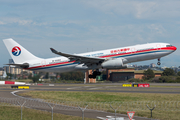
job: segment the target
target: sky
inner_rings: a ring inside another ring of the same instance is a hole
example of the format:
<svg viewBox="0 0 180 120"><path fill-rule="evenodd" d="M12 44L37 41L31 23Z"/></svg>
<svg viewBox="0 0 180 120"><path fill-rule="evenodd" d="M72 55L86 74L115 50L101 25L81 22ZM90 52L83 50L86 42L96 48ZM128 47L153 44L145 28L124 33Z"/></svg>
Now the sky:
<svg viewBox="0 0 180 120"><path fill-rule="evenodd" d="M11 58L2 40L8 38L12 38L28 50L33 54L39 57L44 58L59 57L52 53L49 48L52 47L62 52L74 54L83 53L89 51L94 51L113 48L129 46L139 44L158 42L162 42L169 43L177 47L177 50L173 53L161 59L162 66L180 66L179 62L180 60L180 9L180 0L153 0L149 1L145 0L65 0L52 0L54 1L46 0L0 0L0 67L7 63L9 58ZM149 60L149 61L133 63L131 64L144 65L153 63L157 64L157 60Z"/></svg>

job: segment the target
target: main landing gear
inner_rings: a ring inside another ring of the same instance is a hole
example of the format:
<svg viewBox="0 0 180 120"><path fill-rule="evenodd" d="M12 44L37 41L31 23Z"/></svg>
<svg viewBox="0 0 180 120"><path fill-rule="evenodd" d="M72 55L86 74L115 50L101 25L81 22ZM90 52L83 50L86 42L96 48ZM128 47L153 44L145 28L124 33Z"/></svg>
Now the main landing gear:
<svg viewBox="0 0 180 120"><path fill-rule="evenodd" d="M161 65L160 59L159 57L157 64L157 65Z"/></svg>
<svg viewBox="0 0 180 120"><path fill-rule="evenodd" d="M89 75L89 78L96 78L96 76L101 75L101 71L100 73L99 70L97 70L92 73L94 74Z"/></svg>

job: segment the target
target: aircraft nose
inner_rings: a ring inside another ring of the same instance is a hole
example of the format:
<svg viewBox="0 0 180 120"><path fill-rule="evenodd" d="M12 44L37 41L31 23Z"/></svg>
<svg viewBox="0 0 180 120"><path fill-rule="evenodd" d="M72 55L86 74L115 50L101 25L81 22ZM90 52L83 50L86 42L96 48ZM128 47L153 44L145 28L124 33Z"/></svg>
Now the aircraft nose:
<svg viewBox="0 0 180 120"><path fill-rule="evenodd" d="M178 49L174 46L172 46L172 50L175 51Z"/></svg>

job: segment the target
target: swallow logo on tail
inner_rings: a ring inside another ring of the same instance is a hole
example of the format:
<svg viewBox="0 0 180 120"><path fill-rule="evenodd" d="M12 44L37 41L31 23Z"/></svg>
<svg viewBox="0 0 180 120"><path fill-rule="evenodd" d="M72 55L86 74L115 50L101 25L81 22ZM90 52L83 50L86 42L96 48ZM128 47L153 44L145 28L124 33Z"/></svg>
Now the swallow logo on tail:
<svg viewBox="0 0 180 120"><path fill-rule="evenodd" d="M21 54L21 50L18 46L14 46L16 47L12 48L12 54L15 56L19 56Z"/></svg>

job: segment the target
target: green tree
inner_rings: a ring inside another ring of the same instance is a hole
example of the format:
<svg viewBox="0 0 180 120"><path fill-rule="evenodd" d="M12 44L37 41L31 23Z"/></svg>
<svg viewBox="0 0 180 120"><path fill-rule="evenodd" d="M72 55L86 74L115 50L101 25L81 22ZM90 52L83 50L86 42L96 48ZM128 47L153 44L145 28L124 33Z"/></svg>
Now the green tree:
<svg viewBox="0 0 180 120"><path fill-rule="evenodd" d="M49 77L49 73L47 72L45 76L45 79L48 79Z"/></svg>
<svg viewBox="0 0 180 120"><path fill-rule="evenodd" d="M28 76L28 79L32 79L32 74L31 72Z"/></svg>
<svg viewBox="0 0 180 120"><path fill-rule="evenodd" d="M180 71L176 74L179 76L180 76Z"/></svg>
<svg viewBox="0 0 180 120"><path fill-rule="evenodd" d="M179 83L180 83L180 77L179 76L176 78L176 82Z"/></svg>
<svg viewBox="0 0 180 120"><path fill-rule="evenodd" d="M155 77L155 75L153 71L154 70L149 69L145 71L144 72L144 78L148 80Z"/></svg>
<svg viewBox="0 0 180 120"><path fill-rule="evenodd" d="M174 76L175 74L174 70L170 68L167 68L163 71L162 76Z"/></svg>
<svg viewBox="0 0 180 120"><path fill-rule="evenodd" d="M32 78L32 79L34 83L39 81L40 75L38 74L33 77Z"/></svg>
<svg viewBox="0 0 180 120"><path fill-rule="evenodd" d="M159 78L159 82L162 83L172 83L173 81L172 76L162 76Z"/></svg>
<svg viewBox="0 0 180 120"><path fill-rule="evenodd" d="M10 80L13 76L13 74L9 73L7 73L7 78L10 78Z"/></svg>
<svg viewBox="0 0 180 120"><path fill-rule="evenodd" d="M80 71L76 71L78 72L73 72L61 73L60 76L61 80L70 80L83 81L84 79L84 73Z"/></svg>

